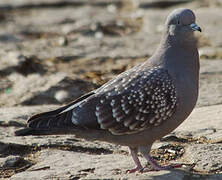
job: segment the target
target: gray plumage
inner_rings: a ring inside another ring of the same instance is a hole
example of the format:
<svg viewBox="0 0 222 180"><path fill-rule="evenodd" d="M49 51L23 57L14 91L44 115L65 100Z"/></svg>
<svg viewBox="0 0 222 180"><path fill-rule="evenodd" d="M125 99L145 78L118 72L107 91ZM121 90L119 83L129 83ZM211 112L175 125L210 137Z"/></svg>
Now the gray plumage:
<svg viewBox="0 0 222 180"><path fill-rule="evenodd" d="M32 135L53 134L55 133L60 134L73 133L80 137L89 139L106 141L122 145L129 146L133 159L137 166L132 172L143 169L139 161L137 155L138 149L153 167L158 170L170 168L173 166L161 166L154 162L149 155L150 148L153 142L172 131L182 123L192 111L196 103L198 95L199 67L199 58L197 46L193 31L202 31L195 22L195 15L190 9L177 9L168 16L160 45L152 57L142 64L135 67L121 74L98 89L86 94L70 104L54 111L38 114L32 117L28 121L28 128L16 132L16 135Z"/></svg>

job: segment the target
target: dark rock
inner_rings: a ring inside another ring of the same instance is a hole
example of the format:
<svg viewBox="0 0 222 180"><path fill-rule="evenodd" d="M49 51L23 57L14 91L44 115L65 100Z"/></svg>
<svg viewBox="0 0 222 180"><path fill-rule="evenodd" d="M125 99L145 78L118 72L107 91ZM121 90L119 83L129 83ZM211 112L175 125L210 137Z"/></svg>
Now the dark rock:
<svg viewBox="0 0 222 180"><path fill-rule="evenodd" d="M6 169L10 168L14 168L24 166L26 164L31 164L30 162L19 156L9 156L3 160L2 164L2 168Z"/></svg>

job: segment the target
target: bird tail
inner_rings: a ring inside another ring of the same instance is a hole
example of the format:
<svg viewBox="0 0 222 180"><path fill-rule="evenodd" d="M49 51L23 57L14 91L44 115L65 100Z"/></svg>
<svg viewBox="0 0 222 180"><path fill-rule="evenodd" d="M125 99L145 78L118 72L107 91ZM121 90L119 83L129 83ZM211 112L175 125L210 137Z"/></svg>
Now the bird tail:
<svg viewBox="0 0 222 180"><path fill-rule="evenodd" d="M27 120L27 127L23 129L15 131L15 135L17 136L38 135L42 135L63 134L70 134L77 130L78 129L80 130L81 128L72 123L72 114L73 106L77 103L91 95L91 93L81 97L75 101L67 105L56 110L37 114L31 117Z"/></svg>
<svg viewBox="0 0 222 180"><path fill-rule="evenodd" d="M47 112L45 113L37 114L28 119L27 126L27 128L22 129L15 132L15 135L18 136L37 135L41 135L60 134L66 134L70 133L71 129L75 128L75 126L72 122L71 117L72 119L72 110L59 114L57 109L54 111Z"/></svg>

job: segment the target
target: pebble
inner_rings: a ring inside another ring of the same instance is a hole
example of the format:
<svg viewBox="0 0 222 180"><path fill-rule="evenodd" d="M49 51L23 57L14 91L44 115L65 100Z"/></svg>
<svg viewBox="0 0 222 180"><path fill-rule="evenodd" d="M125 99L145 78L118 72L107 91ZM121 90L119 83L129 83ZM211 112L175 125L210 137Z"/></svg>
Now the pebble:
<svg viewBox="0 0 222 180"><path fill-rule="evenodd" d="M64 102L66 98L67 99L69 95L70 94L66 91L64 90L60 90L56 92L55 95L55 99L60 102Z"/></svg>
<svg viewBox="0 0 222 180"><path fill-rule="evenodd" d="M68 39L65 37L59 37L58 42L59 47L60 46L64 46L68 45Z"/></svg>
<svg viewBox="0 0 222 180"><path fill-rule="evenodd" d="M2 165L2 167L5 168L11 168L15 167L20 163L24 161L24 159L23 158L19 156L14 156L12 155L7 157L3 160Z"/></svg>

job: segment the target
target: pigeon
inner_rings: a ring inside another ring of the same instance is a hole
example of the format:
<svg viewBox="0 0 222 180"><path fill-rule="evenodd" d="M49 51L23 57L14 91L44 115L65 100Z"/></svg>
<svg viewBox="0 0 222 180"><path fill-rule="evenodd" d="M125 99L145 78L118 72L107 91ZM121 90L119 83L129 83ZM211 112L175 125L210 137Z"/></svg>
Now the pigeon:
<svg viewBox="0 0 222 180"><path fill-rule="evenodd" d="M79 137L92 141L96 140L108 142L124 146L128 146L132 157L136 167L127 172L133 173L137 171L141 172L145 170L138 157L139 151L152 167L150 170L162 170L179 167L179 165L160 165L151 157L150 152L152 144L159 139L171 132L181 124L190 114L194 108L198 97L199 75L199 56L197 46L197 41L194 35L194 31L201 32L201 28L197 25L195 15L191 9L180 8L171 12L167 18L164 28L163 35L160 44L154 54L146 61L122 73L99 88L84 95L67 105L55 110L34 115L27 120L27 127L16 131L15 135L19 136L34 135L73 134Z"/></svg>

